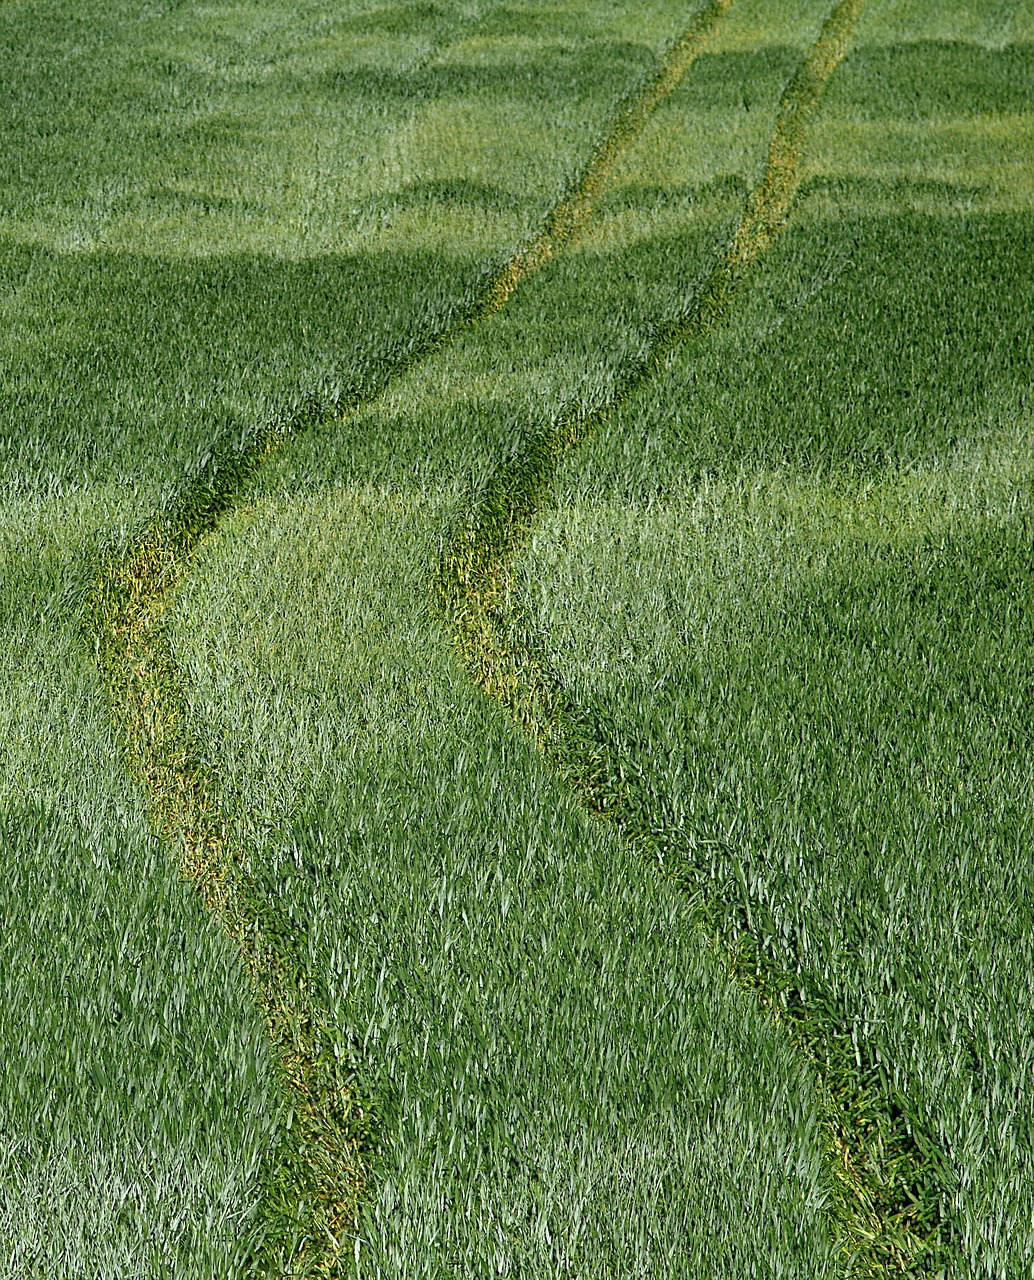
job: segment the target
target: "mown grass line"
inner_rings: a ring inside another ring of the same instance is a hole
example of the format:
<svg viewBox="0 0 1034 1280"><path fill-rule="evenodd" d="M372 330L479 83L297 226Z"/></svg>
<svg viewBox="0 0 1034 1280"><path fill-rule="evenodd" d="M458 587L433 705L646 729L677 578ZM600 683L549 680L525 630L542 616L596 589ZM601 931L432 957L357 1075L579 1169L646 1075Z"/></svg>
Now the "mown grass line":
<svg viewBox="0 0 1034 1280"><path fill-rule="evenodd" d="M490 277L478 296L392 363L377 386L354 388L330 400L310 396L282 419L243 437L219 440L180 491L134 543L111 548L101 565L87 620L89 641L106 681L130 770L143 786L156 830L177 850L180 869L238 945L266 1024L292 1120L282 1147L272 1161L250 1270L263 1275L337 1275L348 1263L363 1180L363 1153L373 1139L371 1115L361 1100L361 1085L329 1049L331 1040L304 973L283 941L286 933L254 890L244 849L236 847L230 835L233 823L185 718L185 687L163 625L176 589L201 541L238 505L249 480L276 450L306 430L372 405L396 379L502 308L519 283L577 237L589 220L593 199L616 160L638 135L655 108L678 85L733 0L710 0L663 58L655 74L622 104L614 123L577 180L553 210L540 234Z"/></svg>
<svg viewBox="0 0 1034 1280"><path fill-rule="evenodd" d="M660 368L673 345L706 332L726 314L749 270L788 220L797 190L802 149L825 84L844 55L864 0L841 0L832 8L815 42L782 95L763 173L751 192L732 239L680 316L658 327L647 358L625 372L608 403L588 414L572 410L527 435L523 445L501 464L472 503L468 516L444 555L438 585L464 666L481 689L504 705L536 739L589 810L614 821L647 860L667 866L676 862L635 797L649 795L649 788L566 694L527 640L509 602L512 566L548 496L563 460ZM938 1274L950 1231L943 1217L945 1170L931 1131L907 1104L860 1070L859 1052L833 1003L804 999L799 975L776 968L745 918L731 935L705 907L700 918L710 934L731 942L734 971L789 1032L816 1070L829 1139L837 1255L846 1276Z"/></svg>

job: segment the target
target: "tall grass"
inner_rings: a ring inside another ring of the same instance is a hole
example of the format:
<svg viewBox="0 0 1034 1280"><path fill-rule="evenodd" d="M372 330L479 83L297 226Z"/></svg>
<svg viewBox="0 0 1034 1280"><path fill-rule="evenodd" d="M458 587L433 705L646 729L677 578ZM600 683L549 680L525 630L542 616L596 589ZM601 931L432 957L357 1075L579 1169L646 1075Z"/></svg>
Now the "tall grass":
<svg viewBox="0 0 1034 1280"><path fill-rule="evenodd" d="M141 799L124 778L105 698L81 636L82 601L104 544L122 544L229 450L300 411L365 394L471 307L489 274L537 227L626 91L645 73L669 25L665 6L646 8L632 31L617 18L571 4L538 36L521 34L521 8L477 5L456 13L425 7L218 5L197 12L97 3L83 7L9 5L0 24L6 89L0 128L7 180L0 198L0 262L4 316L0 466L5 527L4 840L13 866L4 904L9 1055L0 1074L4 1143L3 1254L17 1275L228 1275L252 1248L264 1166L288 1122L261 1027L231 949L176 878L174 861L148 837Z"/></svg>
<svg viewBox="0 0 1034 1280"><path fill-rule="evenodd" d="M0 838L5 868L0 895L0 1034L5 1048L0 1070L0 1274L12 1277L175 1275L200 1279L233 1270L253 1220L259 1174L282 1117L263 1028L251 1006L235 953L219 930L201 916L194 898L149 829L139 798L123 771L100 683L73 627L79 575L119 515L119 493L99 488L78 502L6 503L0 516L0 562L3 566L3 695L0 699Z"/></svg>
<svg viewBox="0 0 1034 1280"><path fill-rule="evenodd" d="M908 1148L942 1220L938 1265L951 1275L1013 1276L1030 1263L1030 959L1025 920L1031 830L1026 601L1030 571L1030 419L1027 390L1034 358L1021 283L1029 255L1030 191L1011 168L990 179L979 138L994 138L1013 110L1014 49L982 50L966 64L973 82L964 98L950 95L956 47L892 41L877 9L861 25L862 44L831 85L825 141L812 156L808 195L746 296L717 335L673 358L665 374L613 415L558 479L555 510L533 529L520 567L514 624L563 690L597 789L696 902L699 919L723 941L839 1081L854 1075L870 1110L860 1122L844 1088L844 1126L862 1131L882 1105L888 1123L877 1139L896 1181L909 1177L893 1150ZM880 143L880 171L852 146L863 130Z"/></svg>
<svg viewBox="0 0 1034 1280"><path fill-rule="evenodd" d="M824 1154L809 1077L782 1036L710 957L680 896L575 807L541 761L467 682L428 598L428 573L449 499L434 493L335 486L307 496L265 500L229 520L201 552L170 623L194 708L237 811L260 891L283 925L282 945L307 970L327 1012L335 1053L354 1070L372 1100L379 1145L359 1234L359 1275L392 1276L511 1274L605 1276L823 1274L828 1264Z"/></svg>
<svg viewBox="0 0 1034 1280"><path fill-rule="evenodd" d="M368 1110L370 1180L358 1232L336 1265L366 1275L845 1275L863 1264L835 1250L844 1190L883 1184L892 1206L922 1183L918 1228L944 1224L935 1260L949 1275L1015 1276L1030 1253L1027 636L1030 343L1021 284L1030 253L1023 6L870 5L857 48L834 78L790 225L722 326L671 355L565 468L496 618L550 673L621 817L600 826L459 667L431 580L469 505L536 432L607 406L706 280L762 167L779 97L829 7L736 0L708 49L593 193L593 220L492 319L468 327L447 350L432 340L475 314L487 280L539 228L684 13L665 3L626 12L572 1L561 6L208 6L204 11L10 6L0 27L8 93L0 124L8 181L0 198L4 524L3 837L13 870L3 888L6 1065L0 1071L0 1240L15 1275L205 1276L261 1266L259 1205L291 1115L233 946L179 881L129 782L78 622L101 545L128 544L156 511L190 520L212 474L222 520L174 569L183 584L156 633L177 673L177 710L277 956L303 976L327 1051ZM313 426L256 475L212 464L302 413ZM830 1100L864 1128L871 1168L846 1180L827 1124Z"/></svg>
<svg viewBox="0 0 1034 1280"><path fill-rule="evenodd" d="M168 619L168 640L182 670L188 719L259 889L280 924L282 943L319 991L338 1054L370 1092L380 1140L357 1250L362 1275L530 1274L714 1274L823 1273L832 1263L827 1210L832 1174L809 1072L753 1003L710 957L677 895L608 832L593 827L519 738L464 680L430 595L432 569L468 495L469 472L488 471L519 437L525 411L541 415L552 402L607 399L634 351L650 344L657 319L653 283L674 294L673 270L698 275L716 233L735 210L740 181L706 187L680 238L636 237L609 252L590 235L576 255L549 264L512 297L506 311L406 375L373 405L291 442L253 479L253 500L201 545ZM770 92L762 139L798 49L758 55ZM774 1125L757 1127L774 1093L779 1099ZM771 1050L783 1044L794 1083ZM738 100L727 109L734 120L751 109Z"/></svg>

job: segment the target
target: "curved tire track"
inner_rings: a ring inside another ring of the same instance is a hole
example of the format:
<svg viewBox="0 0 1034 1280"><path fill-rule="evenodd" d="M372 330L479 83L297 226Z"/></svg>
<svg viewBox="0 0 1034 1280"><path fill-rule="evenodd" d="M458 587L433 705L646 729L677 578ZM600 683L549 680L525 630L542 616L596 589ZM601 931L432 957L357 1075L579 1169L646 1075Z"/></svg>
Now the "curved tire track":
<svg viewBox="0 0 1034 1280"><path fill-rule="evenodd" d="M522 450L501 465L475 501L468 519L442 560L439 587L463 663L474 682L498 701L534 736L590 810L612 815L628 838L653 862L664 853L654 836L623 821L620 800L632 788L627 761L619 761L609 774L604 759L608 751L517 632L508 603L512 566L565 458L660 367L667 352L680 341L706 332L726 314L744 278L787 221L798 189L801 151L825 85L845 53L864 0L839 0L828 15L817 40L783 93L762 176L750 194L734 236L683 314L657 329L648 358L626 372L608 403L585 417L573 410L527 437ZM760 944L748 939L740 959L738 974L786 1026L816 1070L827 1124L831 1173L836 1191L835 1246L845 1275L930 1274L938 1271L948 1224L941 1219L943 1163L934 1140L915 1119L857 1079L850 1036L818 1032L809 1008L786 1006L785 993L796 988L764 958Z"/></svg>
<svg viewBox="0 0 1034 1280"><path fill-rule="evenodd" d="M264 1019L292 1120L289 1139L269 1177L256 1255L249 1261L262 1274L334 1275L351 1252L357 1203L363 1186L363 1150L372 1123L361 1102L359 1084L330 1050L330 1035L298 964L292 962L248 876L246 851L233 845L231 820L186 723L184 685L164 630L164 618L199 543L238 505L246 483L269 456L291 438L324 421L369 407L403 374L452 342L472 325L498 312L521 282L579 236L590 219L593 199L618 157L637 138L654 110L679 84L733 0L709 0L663 58L655 74L621 105L614 123L577 180L549 216L541 233L492 275L478 300L433 331L397 362L372 393L304 401L286 421L259 429L244 444L219 443L167 512L156 516L135 546L112 549L102 567L88 613L88 638L107 683L130 769L144 787L154 826L177 852L180 869L238 946Z"/></svg>
<svg viewBox="0 0 1034 1280"><path fill-rule="evenodd" d="M543 229L528 246L514 256L492 283L485 315L493 314L502 307L522 279L538 270L559 252L577 240L591 221L594 202L618 159L638 138L657 106L678 86L693 63L703 50L722 16L731 6L734 0L710 0L663 57L656 72L638 92L627 100L619 110L615 124L594 152L576 184L551 213Z"/></svg>

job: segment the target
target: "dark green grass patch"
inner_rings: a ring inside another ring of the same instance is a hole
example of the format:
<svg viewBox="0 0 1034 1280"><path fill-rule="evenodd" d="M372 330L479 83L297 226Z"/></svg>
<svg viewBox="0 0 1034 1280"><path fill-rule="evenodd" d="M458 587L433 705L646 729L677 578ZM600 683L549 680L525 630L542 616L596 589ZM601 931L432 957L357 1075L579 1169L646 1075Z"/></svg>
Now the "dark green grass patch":
<svg viewBox="0 0 1034 1280"><path fill-rule="evenodd" d="M1034 87L1034 51L1029 44L1012 44L992 50L966 42L917 40L902 44L881 45L860 49L851 61L835 91L838 108L859 120L916 120L930 123L941 120L1028 112Z"/></svg>
<svg viewBox="0 0 1034 1280"><path fill-rule="evenodd" d="M761 266L756 286L721 331L673 356L669 376L648 387L601 434L570 482L602 496L641 495L702 474L746 467L878 471L921 460L1011 420L1025 400L1034 368L1034 352L1024 291L1017 286L1034 254L1028 215L977 214L936 217L914 214L811 222L805 217Z"/></svg>
<svg viewBox="0 0 1034 1280"><path fill-rule="evenodd" d="M404 361L427 331L446 327L473 301L479 266L432 255L351 255L294 262L244 256L183 260L114 253L59 255L44 249L8 246L5 262L11 289L2 390L14 429L0 436L0 473L14 492L62 491L114 480L140 488L139 504L181 484L181 475L222 437L243 436L269 422L287 420L301 394L327 402L366 395ZM466 293L456 290L466 276Z"/></svg>

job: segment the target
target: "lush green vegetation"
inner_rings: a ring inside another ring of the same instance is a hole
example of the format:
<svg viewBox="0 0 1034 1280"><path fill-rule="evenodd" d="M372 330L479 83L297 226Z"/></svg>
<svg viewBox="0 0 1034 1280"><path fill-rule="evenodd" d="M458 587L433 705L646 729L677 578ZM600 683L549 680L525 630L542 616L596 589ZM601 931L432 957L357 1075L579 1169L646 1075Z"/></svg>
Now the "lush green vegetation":
<svg viewBox="0 0 1034 1280"><path fill-rule="evenodd" d="M236 803L257 883L282 922L282 946L312 975L337 1036L336 1049L370 1090L382 1137L360 1234L365 1275L584 1274L761 1274L777 1266L802 1276L824 1272L827 1243L822 1141L807 1070L703 946L679 894L586 818L497 710L472 689L452 655L447 631L429 609L428 572L448 501L430 491L368 489L341 484L308 496L264 498L232 520L205 547L177 606L175 638L195 695L194 708Z"/></svg>
<svg viewBox="0 0 1034 1280"><path fill-rule="evenodd" d="M170 620L195 734L238 826L233 842L253 852L250 870L284 922L284 945L313 978L340 1042L381 1116L382 1143L373 1161L373 1195L359 1230L369 1274L592 1274L826 1272L830 1257L828 1148L808 1074L789 1075L774 1050L784 1039L715 961L672 890L615 837L586 821L522 740L468 684L435 606L432 577L443 539L464 513L472 477L487 475L524 427L576 396L588 406L606 398L630 357L650 342L659 291L679 307L675 278L695 278L732 219L772 124L776 99L823 14L818 5L795 47L762 48L756 56L755 149L734 174L703 173L702 192L674 189L669 209L654 189L655 233L627 218L628 196L664 128L697 127L675 93L600 207L597 233L519 289L505 310L411 373L363 413L309 432L265 466L240 511L200 548ZM743 56L726 71L705 62L712 106L746 134L751 111L736 88ZM688 209L680 236L671 233L677 208ZM783 1102L767 1122L773 1087Z"/></svg>
<svg viewBox="0 0 1034 1280"><path fill-rule="evenodd" d="M270 1081L269 1051L235 954L219 927L199 914L193 892L177 878L167 850L154 839L113 740L104 689L73 625L74 589L121 510L118 496L99 485L81 497L43 504L9 499L3 506L0 560L3 566L2 821L3 848L0 1033L6 1050L0 1074L0 1232L4 1274L12 1276L106 1276L209 1275L224 1272L281 1110Z"/></svg>
<svg viewBox="0 0 1034 1280"><path fill-rule="evenodd" d="M473 5L461 15L427 5L372 10L356 5L210 5L194 14L98 1L84 6L7 6L2 25L6 93L0 123L6 180L0 202L0 248L7 317L2 341L4 398L20 428L0 438L0 475L34 491L82 485L112 476L146 489L144 511L153 503L153 487L178 483L218 436L284 416L299 397L328 399L375 385L415 344L469 307L485 274L536 228L596 141L621 95L645 75L672 26L672 9L649 4L633 24L575 3L559 10L544 31L532 5L525 36L521 6Z"/></svg>
<svg viewBox="0 0 1034 1280"><path fill-rule="evenodd" d="M150 829L147 794L129 778L92 585L109 550L144 540L155 513L197 512L219 471L220 519L200 519L158 631L177 679L154 688L244 865L250 901L287 971L302 974L329 1045L367 1114L356 1236L326 1265L369 1277L867 1275L876 1264L1012 1278L1030 1262L1030 58L1034 11L1027 3L929 6L871 0L807 136L802 188L788 224L714 326L698 328L651 366L658 333L687 312L759 180L782 92L817 36L830 1L736 0L684 80L616 162L577 241L520 284L498 315L478 310L492 276L542 223L690 14L670 4L9 6L0 25L3 890L0 1250L14 1276L232 1275L286 1255L261 1250L292 1105L235 946ZM592 419L592 435L563 460L492 618L518 653L510 707L551 690L545 754L464 671L439 568L484 496L555 422ZM926 1254L887 1224L914 1191ZM273 426L290 437L256 471L248 442Z"/></svg>
<svg viewBox="0 0 1034 1280"><path fill-rule="evenodd" d="M585 753L599 764L598 790L620 796L629 828L640 831L699 902L700 916L792 1005L804 1004L806 1034L830 1060L851 1056L872 1097L884 1097L940 1193L950 1275L1018 1275L1030 1259L1031 1239L1030 763L1031 343L1025 284L1031 258L1029 170L988 164L1003 136L1022 137L1030 119L1015 91L1029 75L1020 51L924 42L918 20L907 44L876 9L859 28L857 51L831 85L809 185L792 224L721 331L691 345L609 421L559 476L553 511L537 525L518 572L525 639L568 692Z"/></svg>
<svg viewBox="0 0 1034 1280"><path fill-rule="evenodd" d="M521 6L472 6L462 15L425 7L372 11L361 6L210 5L200 12L101 2L82 6L7 5L0 27L5 89L0 121L5 177L0 248L5 323L0 344L5 423L0 435L4 538L3 796L5 848L17 868L4 885L5 1064L0 1076L3 1178L0 1242L12 1274L227 1275L260 1200L259 1169L282 1117L262 1031L229 946L148 832L143 802L125 774L80 614L103 547L129 535L206 463L215 440L240 438L309 404L376 387L418 345L465 313L486 276L539 221L671 29L671 12L649 6L631 33L619 17L573 5L525 36Z"/></svg>

